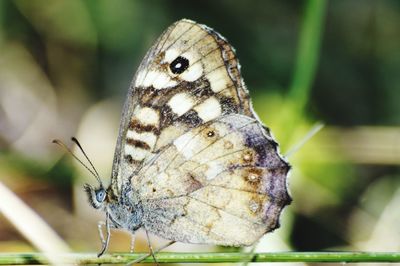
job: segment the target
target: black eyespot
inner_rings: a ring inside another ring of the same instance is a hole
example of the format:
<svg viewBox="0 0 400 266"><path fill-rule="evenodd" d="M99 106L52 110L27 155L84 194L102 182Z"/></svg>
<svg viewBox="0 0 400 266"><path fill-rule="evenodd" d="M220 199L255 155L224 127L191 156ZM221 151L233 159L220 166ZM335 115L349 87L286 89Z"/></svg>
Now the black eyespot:
<svg viewBox="0 0 400 266"><path fill-rule="evenodd" d="M106 196L106 193L104 189L102 188L99 189L95 191L96 196L96 200L100 203L104 201Z"/></svg>
<svg viewBox="0 0 400 266"><path fill-rule="evenodd" d="M213 137L215 134L215 132L211 130L207 132L207 136L209 137Z"/></svg>
<svg viewBox="0 0 400 266"><path fill-rule="evenodd" d="M180 74L184 72L188 67L189 65L189 61L188 59L181 56L179 56L173 61L172 61L170 65L169 64L170 69L173 74Z"/></svg>

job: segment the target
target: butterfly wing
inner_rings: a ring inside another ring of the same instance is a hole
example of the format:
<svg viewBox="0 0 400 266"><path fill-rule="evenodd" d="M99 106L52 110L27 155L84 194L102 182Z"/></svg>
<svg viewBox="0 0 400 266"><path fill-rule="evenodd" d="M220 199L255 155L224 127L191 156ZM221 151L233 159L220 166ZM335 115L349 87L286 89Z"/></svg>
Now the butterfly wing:
<svg viewBox="0 0 400 266"><path fill-rule="evenodd" d="M236 246L252 244L264 234L278 227L278 220L282 209L291 201L286 189L286 176L290 166L278 155L277 145L256 119L238 114L230 114L192 129L179 137L156 157L153 162L139 171L137 178L132 179L132 185L140 196L143 206L144 217L143 222L146 229L168 239L193 243L205 243Z"/></svg>
<svg viewBox="0 0 400 266"><path fill-rule="evenodd" d="M191 129L225 115L236 113L254 117L247 90L240 75L240 68L233 49L222 36L206 26L198 24L189 20L180 20L167 29L159 38L144 58L133 80L124 106L118 139L114 158L112 176L112 186L114 194L118 195L124 186L136 172L176 138Z"/></svg>

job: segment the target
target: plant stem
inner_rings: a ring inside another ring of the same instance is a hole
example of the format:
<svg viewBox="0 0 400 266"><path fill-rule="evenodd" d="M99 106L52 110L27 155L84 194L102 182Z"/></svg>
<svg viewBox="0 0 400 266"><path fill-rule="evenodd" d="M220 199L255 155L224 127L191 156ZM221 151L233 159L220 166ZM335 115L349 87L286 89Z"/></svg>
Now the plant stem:
<svg viewBox="0 0 400 266"><path fill-rule="evenodd" d="M304 7L304 12L300 31L296 62L295 65L292 82L289 93L289 98L295 99L300 110L304 107L307 102L309 95L315 76L318 63L322 31L326 8L326 0L307 0Z"/></svg>
<svg viewBox="0 0 400 266"><path fill-rule="evenodd" d="M280 115L280 122L285 130L280 135L279 139L281 143L283 150L287 149L286 145L291 144L294 130L298 127L299 123L304 118L305 108L308 103L312 86L315 78L318 64L322 39L322 35L326 10L327 0L305 0L304 4L300 28L299 29L299 37L297 47L297 54L293 71L292 79L287 96L287 106L282 106L282 112Z"/></svg>
<svg viewBox="0 0 400 266"><path fill-rule="evenodd" d="M156 254L157 259L159 263L218 263L241 262L246 261L252 258L251 262L328 262L330 263L335 262L339 263L352 262L400 262L400 252L307 252L281 252L259 253L252 254L235 252L229 253L168 253L165 252ZM147 253L119 253L107 254L99 258L94 254L70 253L57 256L61 263L90 264L115 264L128 263ZM0 265L16 265L49 264L45 255L40 253L0 253ZM144 263L152 263L153 259L150 257L142 261Z"/></svg>

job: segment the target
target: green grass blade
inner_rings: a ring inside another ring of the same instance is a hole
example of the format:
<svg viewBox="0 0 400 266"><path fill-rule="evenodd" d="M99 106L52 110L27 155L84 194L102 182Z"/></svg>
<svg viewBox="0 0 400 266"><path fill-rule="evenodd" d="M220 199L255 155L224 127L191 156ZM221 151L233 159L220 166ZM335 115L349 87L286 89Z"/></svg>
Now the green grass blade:
<svg viewBox="0 0 400 266"><path fill-rule="evenodd" d="M307 102L309 95L315 76L318 63L321 41L322 30L324 23L326 0L308 0L304 6L305 10L304 11L300 33L297 53L297 57L294 70L292 82L288 96L296 101L299 108L303 108Z"/></svg>

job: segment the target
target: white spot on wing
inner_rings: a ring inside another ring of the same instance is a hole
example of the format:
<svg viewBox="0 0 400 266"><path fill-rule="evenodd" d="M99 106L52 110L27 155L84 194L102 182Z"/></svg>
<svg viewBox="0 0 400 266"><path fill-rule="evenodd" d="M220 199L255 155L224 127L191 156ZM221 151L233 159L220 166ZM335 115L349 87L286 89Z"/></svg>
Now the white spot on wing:
<svg viewBox="0 0 400 266"><path fill-rule="evenodd" d="M202 103L198 105L193 109L197 112L199 117L205 122L209 121L216 118L221 115L222 112L220 103L219 102L216 97L210 97Z"/></svg>
<svg viewBox="0 0 400 266"><path fill-rule="evenodd" d="M177 58L180 54L178 50L174 49L170 49L165 52L165 54L164 61L168 63L170 63Z"/></svg>
<svg viewBox="0 0 400 266"><path fill-rule="evenodd" d="M259 210L260 206L257 202L253 201L250 201L249 203L249 207L251 211L255 213L255 212Z"/></svg>
<svg viewBox="0 0 400 266"><path fill-rule="evenodd" d="M221 91L227 87L228 86L227 83L229 80L229 78L226 73L225 67L214 70L207 75L207 79L209 80L212 91L217 93Z"/></svg>
<svg viewBox="0 0 400 266"><path fill-rule="evenodd" d="M140 84L140 85L144 85L142 86L147 87L151 86L153 82L157 77L160 73L161 72L155 71L150 71L146 74L145 74L144 78Z"/></svg>
<svg viewBox="0 0 400 266"><path fill-rule="evenodd" d="M248 177L248 180L252 182L257 181L259 179L259 175L254 173L250 173Z"/></svg>
<svg viewBox="0 0 400 266"><path fill-rule="evenodd" d="M137 106L134 112L135 117L142 123L146 125L155 125L157 126L159 122L159 115L158 111L148 107L143 107Z"/></svg>
<svg viewBox="0 0 400 266"><path fill-rule="evenodd" d="M180 76L183 79L190 82L194 81L200 78L203 73L203 68L201 63L200 61L188 67Z"/></svg>
<svg viewBox="0 0 400 266"><path fill-rule="evenodd" d="M135 87L136 87L140 86L143 82L144 77L146 73L146 71L143 71L143 70L139 72L136 78L135 83Z"/></svg>
<svg viewBox="0 0 400 266"><path fill-rule="evenodd" d="M164 71L149 71L145 76L143 81L138 80L137 84L135 83L136 86L142 86L147 87L152 86L156 89L161 89L171 87L177 85L177 82L171 79L171 78L168 74L163 72Z"/></svg>
<svg viewBox="0 0 400 266"><path fill-rule="evenodd" d="M168 74L161 72L158 77L154 80L152 84L155 89L161 89L174 86L178 83L177 82L173 80L172 81L170 77Z"/></svg>
<svg viewBox="0 0 400 266"><path fill-rule="evenodd" d="M147 157L150 153L150 152L141 148L136 147L129 145L125 145L124 149L126 155L130 155L134 160L140 161Z"/></svg>
<svg viewBox="0 0 400 266"><path fill-rule="evenodd" d="M178 93L173 96L169 101L168 104L171 108L173 112L179 116L183 115L185 113L193 107L194 103L194 101L192 97L187 93L182 92L184 93Z"/></svg>
<svg viewBox="0 0 400 266"><path fill-rule="evenodd" d="M138 140L142 141L146 143L152 148L153 148L156 142L157 138L155 134L151 132L145 132L139 133L135 131L131 130L129 130L127 131L127 135L126 137L131 139Z"/></svg>

